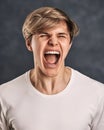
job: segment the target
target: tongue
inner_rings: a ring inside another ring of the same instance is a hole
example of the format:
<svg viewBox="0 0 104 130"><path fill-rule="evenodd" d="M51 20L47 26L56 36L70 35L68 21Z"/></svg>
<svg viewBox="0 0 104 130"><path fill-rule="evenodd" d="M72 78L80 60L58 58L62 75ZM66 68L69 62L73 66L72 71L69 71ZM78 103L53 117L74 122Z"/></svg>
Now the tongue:
<svg viewBox="0 0 104 130"><path fill-rule="evenodd" d="M45 55L45 58L47 62L51 64L55 64L57 60L57 59L56 55Z"/></svg>

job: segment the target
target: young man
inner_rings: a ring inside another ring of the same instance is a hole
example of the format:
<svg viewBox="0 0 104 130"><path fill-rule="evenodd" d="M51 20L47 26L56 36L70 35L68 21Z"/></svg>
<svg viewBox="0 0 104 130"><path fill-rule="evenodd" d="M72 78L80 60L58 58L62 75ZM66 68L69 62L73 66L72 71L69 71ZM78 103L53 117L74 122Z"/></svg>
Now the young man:
<svg viewBox="0 0 104 130"><path fill-rule="evenodd" d="M0 86L0 130L104 130L104 85L88 77L69 67L66 67L64 63L66 57L72 45L72 40L74 36L78 33L78 28L76 24L62 11L56 8L48 7L43 7L34 11L28 15L25 22L23 26L23 33L26 43L28 50L33 52L34 64L34 69L30 70L24 74L13 80Z"/></svg>

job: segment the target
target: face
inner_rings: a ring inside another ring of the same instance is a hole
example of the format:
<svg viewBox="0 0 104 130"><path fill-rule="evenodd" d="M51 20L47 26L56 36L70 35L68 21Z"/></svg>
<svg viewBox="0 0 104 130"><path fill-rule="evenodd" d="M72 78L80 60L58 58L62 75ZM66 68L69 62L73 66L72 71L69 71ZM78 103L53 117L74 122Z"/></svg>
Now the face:
<svg viewBox="0 0 104 130"><path fill-rule="evenodd" d="M50 29L46 29L41 32L34 35L32 37L31 43L28 43L27 45L28 49L32 51L33 53L34 59L35 69L40 72L46 76L52 77L50 76L55 76L62 72L64 67L64 62L69 50L70 50L71 45L70 41L70 37L69 32L67 28L67 26L65 22L59 22L55 27Z"/></svg>

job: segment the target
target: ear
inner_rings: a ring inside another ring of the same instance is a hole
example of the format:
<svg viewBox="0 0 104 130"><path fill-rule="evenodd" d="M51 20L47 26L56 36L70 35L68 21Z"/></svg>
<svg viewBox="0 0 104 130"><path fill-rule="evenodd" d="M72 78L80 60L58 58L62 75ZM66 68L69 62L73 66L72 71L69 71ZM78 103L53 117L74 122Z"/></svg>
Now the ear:
<svg viewBox="0 0 104 130"><path fill-rule="evenodd" d="M31 42L30 40L26 40L26 46L29 51L32 51L32 47Z"/></svg>

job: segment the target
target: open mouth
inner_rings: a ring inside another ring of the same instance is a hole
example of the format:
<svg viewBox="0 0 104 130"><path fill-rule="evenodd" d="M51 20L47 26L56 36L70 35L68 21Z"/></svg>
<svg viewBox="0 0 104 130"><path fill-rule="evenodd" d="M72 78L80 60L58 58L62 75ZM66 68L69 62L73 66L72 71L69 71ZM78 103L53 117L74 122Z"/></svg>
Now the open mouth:
<svg viewBox="0 0 104 130"><path fill-rule="evenodd" d="M59 60L60 56L60 52L58 51L48 51L44 53L44 56L47 63L52 64L57 64Z"/></svg>

